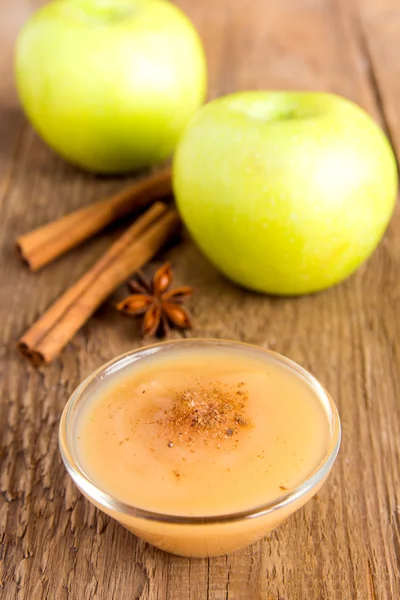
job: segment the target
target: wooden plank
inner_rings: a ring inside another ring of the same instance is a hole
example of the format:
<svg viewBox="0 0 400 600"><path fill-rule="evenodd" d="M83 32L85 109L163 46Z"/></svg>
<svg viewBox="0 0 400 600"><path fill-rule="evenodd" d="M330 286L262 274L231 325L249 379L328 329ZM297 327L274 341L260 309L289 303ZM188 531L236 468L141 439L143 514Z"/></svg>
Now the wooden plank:
<svg viewBox="0 0 400 600"><path fill-rule="evenodd" d="M357 15L361 37L365 47L366 55L371 73L372 83L386 121L386 126L396 151L400 156L400 118L398 109L400 93L400 59L399 50L400 28L400 3L396 0L366 0L361 2L357 0Z"/></svg>
<svg viewBox="0 0 400 600"><path fill-rule="evenodd" d="M130 326L114 312L110 300L75 338L58 362L36 372L15 355L14 340L47 305L92 263L113 236L112 231L34 275L27 273L11 249L15 235L104 195L131 179L97 178L78 171L52 154L23 123L10 84L0 90L0 125L7 134L0 138L0 180L3 184L2 219L0 223L0 305L1 339L0 390L0 537L2 598L6 600L79 600L83 598L131 600L302 600L393 599L398 596L400 564L399 386L400 214L398 210L383 242L367 265L346 283L323 294L297 299L273 299L247 293L221 278L188 240L168 254L176 267L177 283L191 284L198 290L192 302L196 321L195 335L234 338L268 346L297 360L321 379L339 404L345 437L339 460L328 483L316 498L263 541L232 555L208 560L191 560L163 554L140 541L94 509L78 493L64 471L57 450L57 421L67 398L79 381L102 362L139 344L135 323ZM347 95L387 123L392 122L386 107L396 105L395 88L379 59L374 65L377 81L385 82L385 115L380 114L381 103L373 85L356 5L341 0L253 0L251 4L237 0L179 0L178 4L193 18L204 40L210 68L210 98L233 90L254 88L323 89ZM27 14L34 5L18 0L13 5L13 14ZM399 54L400 40L389 41ZM0 68L10 70L8 57ZM12 16L14 29L21 19Z"/></svg>

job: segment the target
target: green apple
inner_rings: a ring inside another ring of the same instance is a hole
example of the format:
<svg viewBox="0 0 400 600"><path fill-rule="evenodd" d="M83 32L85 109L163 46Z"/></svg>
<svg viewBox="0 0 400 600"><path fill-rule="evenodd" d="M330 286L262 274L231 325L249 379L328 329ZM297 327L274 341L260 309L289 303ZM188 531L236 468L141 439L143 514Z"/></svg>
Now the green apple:
<svg viewBox="0 0 400 600"><path fill-rule="evenodd" d="M250 289L274 294L295 295L317 291L337 283L351 274L372 252L383 235L394 207L397 189L397 169L394 155L384 134L363 110L344 98L324 93L255 91L236 93L213 101L200 110L186 129L175 153L173 169L173 184L179 210L192 236L206 255L227 277Z"/></svg>
<svg viewBox="0 0 400 600"><path fill-rule="evenodd" d="M155 164L171 154L188 120L204 101L206 90L206 67L202 46L194 26L177 7L163 0L58 0L43 7L35 13L22 30L17 41L16 54L16 78L20 99L28 117L37 131L50 146L71 162L93 171L108 173L124 172Z"/></svg>

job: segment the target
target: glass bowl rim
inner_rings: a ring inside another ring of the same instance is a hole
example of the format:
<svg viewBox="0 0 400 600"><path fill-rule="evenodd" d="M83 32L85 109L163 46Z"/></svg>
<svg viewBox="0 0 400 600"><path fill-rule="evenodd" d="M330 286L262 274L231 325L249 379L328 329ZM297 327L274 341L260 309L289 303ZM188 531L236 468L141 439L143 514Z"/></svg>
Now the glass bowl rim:
<svg viewBox="0 0 400 600"><path fill-rule="evenodd" d="M292 360L267 348L245 342L214 338L189 338L162 342L137 348L120 355L102 365L83 380L71 395L63 410L59 427L59 450L67 471L80 490L98 506L107 511L119 512L130 517L172 524L184 524L189 525L202 524L223 523L261 517L287 506L303 496L318 485L329 473L336 459L341 444L341 426L337 407L327 391L312 374ZM269 355L293 370L309 383L325 408L330 424L330 438L325 455L311 473L297 486L287 494L265 504L232 513L203 516L183 516L149 511L121 501L103 490L88 477L75 459L68 443L68 420L75 405L92 382L100 375L107 376L122 367L132 363L144 356L179 345L200 345L247 347Z"/></svg>

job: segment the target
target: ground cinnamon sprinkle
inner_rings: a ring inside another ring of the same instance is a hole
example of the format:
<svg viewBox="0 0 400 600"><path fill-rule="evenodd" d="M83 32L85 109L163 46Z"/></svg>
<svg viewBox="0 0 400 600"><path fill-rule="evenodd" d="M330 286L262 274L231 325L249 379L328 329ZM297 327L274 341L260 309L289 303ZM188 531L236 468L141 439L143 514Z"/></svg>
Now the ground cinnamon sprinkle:
<svg viewBox="0 0 400 600"><path fill-rule="evenodd" d="M160 421L166 435L168 447L173 447L175 443L181 442L191 445L195 440L202 439L206 443L211 440L221 441L230 438L241 429L253 426L251 420L244 416L244 412L248 398L247 392L242 390L239 395L237 388L244 386L242 381L236 386L226 389L216 388L208 389L200 385L194 388L190 388L176 394L170 407L165 411L164 416Z"/></svg>

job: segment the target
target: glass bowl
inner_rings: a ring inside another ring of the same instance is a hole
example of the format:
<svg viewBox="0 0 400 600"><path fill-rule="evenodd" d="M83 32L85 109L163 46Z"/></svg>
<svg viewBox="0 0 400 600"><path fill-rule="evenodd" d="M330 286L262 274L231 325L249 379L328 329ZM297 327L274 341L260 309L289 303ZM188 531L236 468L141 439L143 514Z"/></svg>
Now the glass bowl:
<svg viewBox="0 0 400 600"><path fill-rule="evenodd" d="M315 495L327 478L335 461L340 446L341 430L337 408L327 392L313 376L297 364L278 354L262 348L239 342L209 339L189 339L161 343L132 351L118 357L101 367L84 380L74 392L65 407L61 418L59 432L59 445L62 458L68 472L81 492L98 508L115 519L134 534L153 545L165 551L182 556L205 557L229 553L261 539ZM189 348L208 347L238 347L261 353L265 358L282 363L308 383L325 410L329 423L329 436L324 457L312 472L294 489L274 501L239 512L215 516L200 517L179 516L152 512L122 502L99 487L88 475L81 466L74 450L74 437L76 433L76 420L78 412L84 403L89 400L94 389L98 390L107 378L136 361L155 353L167 352L178 344Z"/></svg>

